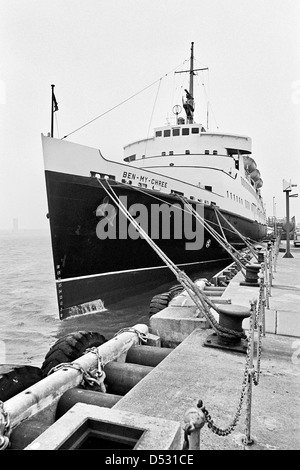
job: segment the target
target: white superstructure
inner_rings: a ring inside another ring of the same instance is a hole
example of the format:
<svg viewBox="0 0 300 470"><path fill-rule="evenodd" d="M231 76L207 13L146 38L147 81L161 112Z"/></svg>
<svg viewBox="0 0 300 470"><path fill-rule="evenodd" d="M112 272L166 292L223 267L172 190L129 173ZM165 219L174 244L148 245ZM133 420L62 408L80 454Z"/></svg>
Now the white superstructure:
<svg viewBox="0 0 300 470"><path fill-rule="evenodd" d="M262 223L266 223L266 216L260 192L262 181L254 160L251 156L251 139L246 136L206 132L201 124L185 124L181 118L180 124L155 128L153 137L132 143L124 147L124 160L135 167L156 172L166 176L180 180L190 185L206 190L205 199L199 202L212 202L229 212L238 214L246 218ZM151 189L145 182L144 187ZM191 194L189 196L196 197Z"/></svg>

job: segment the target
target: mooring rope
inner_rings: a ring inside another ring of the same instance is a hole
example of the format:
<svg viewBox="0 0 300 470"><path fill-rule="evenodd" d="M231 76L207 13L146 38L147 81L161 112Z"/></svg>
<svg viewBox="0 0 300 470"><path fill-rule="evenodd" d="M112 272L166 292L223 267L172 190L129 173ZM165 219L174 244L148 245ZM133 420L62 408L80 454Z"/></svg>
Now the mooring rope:
<svg viewBox="0 0 300 470"><path fill-rule="evenodd" d="M230 337L234 336L245 337L245 333L229 329L222 326L218 323L210 311L208 307L213 308L218 313L220 313L218 308L196 285L189 277L174 264L135 220L120 200L108 181L106 179L106 184L109 188L109 191L98 177L97 179L99 183L116 205L153 249L169 268L183 286L202 314L207 320L212 328L220 335Z"/></svg>
<svg viewBox="0 0 300 470"><path fill-rule="evenodd" d="M238 256L234 253L234 249L238 253L232 246L217 233L203 217L201 217L188 201L187 199L182 196L177 196L186 206L188 210L196 219L218 242L232 257L235 261L240 267L242 273L245 278L244 265Z"/></svg>
<svg viewBox="0 0 300 470"><path fill-rule="evenodd" d="M258 256L256 251L253 247L249 242L246 237L243 236L229 221L219 210L217 207L214 207L216 213L218 213L232 229L235 233L237 233L249 249L253 255L254 256L258 259Z"/></svg>

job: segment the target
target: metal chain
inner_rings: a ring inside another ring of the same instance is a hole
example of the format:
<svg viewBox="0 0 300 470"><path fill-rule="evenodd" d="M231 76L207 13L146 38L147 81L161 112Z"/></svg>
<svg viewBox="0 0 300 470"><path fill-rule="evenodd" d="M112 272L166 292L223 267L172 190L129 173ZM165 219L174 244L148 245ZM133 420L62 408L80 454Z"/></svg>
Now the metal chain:
<svg viewBox="0 0 300 470"><path fill-rule="evenodd" d="M47 376L59 370L71 368L81 372L82 376L82 378L81 385L85 385L85 383L86 383L91 386L98 382L96 377L92 375L90 371L85 371L81 365L75 362L71 362L73 363L62 363L54 367L48 372Z"/></svg>
<svg viewBox="0 0 300 470"><path fill-rule="evenodd" d="M106 387L104 383L104 381L106 377L106 375L104 371L104 365L102 357L99 352L97 347L93 346L95 347L87 348L84 353L85 354L86 354L90 352L95 354L97 357L97 369L95 369L91 371L90 372L91 375L96 378L98 386L100 387L100 391L104 393L106 393Z"/></svg>
<svg viewBox="0 0 300 470"><path fill-rule="evenodd" d="M262 325L260 315L260 308L264 308L264 299L262 299L262 294L260 291L259 300L259 306L256 311L256 315L255 318L257 331L258 335L257 344L257 364L256 369L253 373L253 381L254 385L259 385L260 371L261 356L262 350ZM250 330L251 328L251 323L250 325Z"/></svg>
<svg viewBox="0 0 300 470"><path fill-rule="evenodd" d="M0 450L4 450L9 447L10 443L9 439L10 431L10 420L8 412L6 412L4 408L4 404L0 399L0 425L1 423L1 417L3 418L2 421L2 430L0 427Z"/></svg>
<svg viewBox="0 0 300 470"><path fill-rule="evenodd" d="M261 324L258 324L258 346L257 369L255 372L254 368L250 368L250 358L252 353L251 338L251 332L254 327L253 322L253 318L251 314L250 318L249 331L249 335L247 338L247 349L245 367L243 377L241 392L237 409L234 418L232 422L227 428L223 429L217 426L216 426L207 409L203 405L201 408L206 418L207 424L209 429L214 433L220 436L227 436L233 431L239 420L249 381L253 378L254 385L259 385L260 367L260 363L262 347L261 336ZM255 315L253 315L256 320L257 316L257 311L256 306L257 302L256 301L251 304L251 309L253 313L253 308L255 308Z"/></svg>
<svg viewBox="0 0 300 470"><path fill-rule="evenodd" d="M234 418L231 424L227 428L223 429L217 426L216 426L207 409L203 405L201 408L205 416L208 427L214 434L221 436L228 436L233 430L237 424L239 420L241 413L242 407L244 400L248 381L249 371L249 364L250 360L251 346L250 337L248 337L248 342L246 358L245 368L243 376L242 387L238 405Z"/></svg>
<svg viewBox="0 0 300 470"><path fill-rule="evenodd" d="M126 328L121 329L113 336L116 336L124 332L132 332L137 334L139 340L139 344L141 344L143 342L147 342L148 339L147 334L145 334L136 329L132 327L128 327Z"/></svg>

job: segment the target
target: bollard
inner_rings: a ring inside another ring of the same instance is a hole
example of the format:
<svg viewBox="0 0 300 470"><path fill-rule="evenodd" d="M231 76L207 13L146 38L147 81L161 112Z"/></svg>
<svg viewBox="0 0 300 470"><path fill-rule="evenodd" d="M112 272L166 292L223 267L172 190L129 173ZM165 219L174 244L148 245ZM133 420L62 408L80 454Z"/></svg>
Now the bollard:
<svg viewBox="0 0 300 470"><path fill-rule="evenodd" d="M242 306L229 304L227 305L218 305L219 321L219 325L230 330L233 330L238 333L242 333L243 331L242 324L243 320L251 315L251 311L248 307ZM247 345L242 337L234 334L228 336L224 336L220 334L213 333L209 335L204 343L204 346L213 347L232 350L245 353L247 352Z"/></svg>
<svg viewBox="0 0 300 470"><path fill-rule="evenodd" d="M202 401L200 400L197 405L197 408L190 408L186 413L184 417L184 444L183 449L188 450L200 450L200 431L206 422L206 418L201 408L202 406Z"/></svg>
<svg viewBox="0 0 300 470"><path fill-rule="evenodd" d="M258 249L258 263L260 264L264 262L264 254L261 247L259 248Z"/></svg>
<svg viewBox="0 0 300 470"><path fill-rule="evenodd" d="M253 264L248 263L245 267L246 267L246 277L245 281L241 282L240 281L240 285L245 286L259 286L258 277L258 273L261 267L261 264L257 263L253 263Z"/></svg>

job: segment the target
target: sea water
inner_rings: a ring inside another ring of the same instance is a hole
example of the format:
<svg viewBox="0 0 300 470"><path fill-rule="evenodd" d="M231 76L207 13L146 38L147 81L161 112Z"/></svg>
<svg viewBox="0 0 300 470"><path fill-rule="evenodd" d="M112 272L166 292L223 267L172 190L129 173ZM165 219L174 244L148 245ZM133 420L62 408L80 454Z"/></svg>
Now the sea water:
<svg viewBox="0 0 300 470"><path fill-rule="evenodd" d="M25 364L40 367L48 350L55 341L66 334L75 331L97 331L104 335L106 339L112 338L120 329L133 326L138 323L143 323L149 325L149 305L152 298L155 294L164 292L177 283L176 278L173 283L160 284L155 288L133 297L125 298L102 312L76 316L63 320L59 320L50 236L48 232L29 231L13 233L0 233L0 364ZM205 277L209 279L220 269L216 265L209 270L199 273L199 277Z"/></svg>

